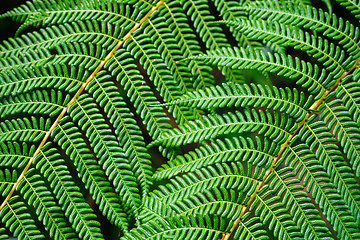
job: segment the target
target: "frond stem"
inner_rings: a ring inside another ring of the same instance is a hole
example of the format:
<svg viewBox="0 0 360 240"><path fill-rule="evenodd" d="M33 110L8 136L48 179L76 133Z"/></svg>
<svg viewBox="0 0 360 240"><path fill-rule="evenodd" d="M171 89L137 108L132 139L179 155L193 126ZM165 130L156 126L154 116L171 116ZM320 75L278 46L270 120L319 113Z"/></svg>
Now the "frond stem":
<svg viewBox="0 0 360 240"><path fill-rule="evenodd" d="M330 89L325 92L321 98L314 102L310 108L310 111L300 123L298 123L298 126L294 133L290 135L286 141L282 144L277 157L275 158L274 159L271 165L264 175L263 180L259 182L255 190L251 196L245 207L241 210L240 216L236 220L233 225L229 232L226 233L221 240L229 240L232 234L240 222L242 217L248 209L251 204L256 196L258 191L262 186L269 175L274 168L274 166L279 159L286 148L289 144L289 143L295 135L305 123L307 119L311 116L312 112L312 111L317 110L319 106L323 103L325 97L329 95L339 84L341 80L342 79L350 73L351 73L353 69L357 66L360 61L360 58L358 58L355 63L349 70L345 72L338 78L336 82Z"/></svg>
<svg viewBox="0 0 360 240"><path fill-rule="evenodd" d="M40 153L41 149L47 141L50 135L58 124L59 122L64 116L69 108L77 99L81 94L88 84L94 79L96 74L102 69L106 62L110 60L113 56L116 51L123 45L125 41L131 37L133 32L139 28L144 22L148 20L149 16L161 6L164 2L164 0L160 0L155 6L151 8L149 12L141 19L139 23L136 23L132 29L124 36L123 40L119 41L117 44L104 59L100 63L91 75L87 78L86 82L84 82L75 95L67 105L62 111L42 140L39 146L32 157L28 162L23 171L13 186L10 192L7 196L3 202L0 207L0 211L7 205L9 200L15 191L17 187L29 169L33 162L36 156Z"/></svg>

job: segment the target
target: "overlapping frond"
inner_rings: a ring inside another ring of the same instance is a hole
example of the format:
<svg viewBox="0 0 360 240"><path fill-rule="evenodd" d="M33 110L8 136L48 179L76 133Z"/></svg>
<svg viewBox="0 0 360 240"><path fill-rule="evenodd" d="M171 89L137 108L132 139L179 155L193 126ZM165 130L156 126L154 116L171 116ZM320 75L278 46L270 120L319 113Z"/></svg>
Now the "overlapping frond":
<svg viewBox="0 0 360 240"><path fill-rule="evenodd" d="M312 6L310 0L241 0L123 0L33 0L1 15L21 23L16 35L0 44L0 218L0 238L39 239L109 239L114 237L107 228L110 222L120 239L304 239L309 240L360 239L360 136L360 81L359 64L360 60L359 25L351 19L360 17L359 2L352 0L338 0L339 9L333 7L330 0L323 0L323 10ZM351 14L338 16L340 5Z"/></svg>
<svg viewBox="0 0 360 240"><path fill-rule="evenodd" d="M334 39L339 43L354 60L360 56L359 37L359 29L349 22L342 19L334 14L331 15L321 9L318 9L309 5L305 6L292 1L275 1L268 0L264 1L249 1L247 5L237 8L245 12L253 18L262 18L269 21L278 22L285 24L293 25L307 29L313 30L317 32L321 32L324 36Z"/></svg>
<svg viewBox="0 0 360 240"><path fill-rule="evenodd" d="M216 114L205 116L203 116L201 120L197 120L185 125L180 125L178 129L173 129L168 131L161 137L153 142L153 144L160 144L166 146L178 146L210 139L212 139L220 135L224 135L234 133L253 132L258 131L258 133L270 138L277 143L285 141L287 138L296 128L291 119L286 119L284 115L275 114L273 115L268 111L265 112L247 111L243 114L236 110L235 113L230 112L226 114Z"/></svg>
<svg viewBox="0 0 360 240"><path fill-rule="evenodd" d="M44 225L50 236L56 239L76 239L76 234L72 231L71 227L67 223L66 218L59 205L56 203L54 198L48 189L44 186L45 182L41 180L41 176L33 171L28 171L24 181L19 185L21 194L27 201L28 205L32 205L36 210L37 215L38 213L38 218L42 223Z"/></svg>
<svg viewBox="0 0 360 240"><path fill-rule="evenodd" d="M154 176L157 179L164 179L168 178L208 166L210 166L216 163L227 162L246 161L254 165L267 168L270 167L272 160L275 156L278 150L275 144L271 144L266 138L263 143L260 138L256 138L256 142L251 140L250 138L245 138L241 137L235 138L225 138L224 141L218 139L210 144L204 143L205 145L183 156L179 156L175 159L170 161L166 164L163 164L157 171Z"/></svg>
<svg viewBox="0 0 360 240"><path fill-rule="evenodd" d="M96 216L93 211L87 203L85 203L83 195L81 193L79 188L69 176L69 171L68 171L64 161L56 149L50 147L51 143L47 143L34 160L34 164L41 175L48 181L53 193L58 201L61 208L74 230L78 233L79 237L86 239L102 239L102 235L99 227L99 223L95 221Z"/></svg>
<svg viewBox="0 0 360 240"><path fill-rule="evenodd" d="M3 223L6 223L7 228L13 233L15 237L22 239L45 239L45 237L40 231L37 227L34 220L33 220L31 215L26 211L27 208L24 202L17 196L10 199L8 204L0 211L0 215Z"/></svg>
<svg viewBox="0 0 360 240"><path fill-rule="evenodd" d="M89 189L90 194L92 194L95 201L99 206L99 208L103 213L111 222L125 231L127 231L128 223L123 209L120 204L120 197L114 193L114 189L108 181L100 166L98 164L90 150L86 145L85 141L81 137L79 130L68 118L64 118L59 124L53 133L54 140L58 143L61 148L65 151L67 155L71 156L75 166L82 177L81 178L84 183L86 188Z"/></svg>
<svg viewBox="0 0 360 240"><path fill-rule="evenodd" d="M226 226L226 222L220 218L212 216L203 216L201 215L193 216L192 215L188 217L178 217L166 218L166 220L156 219L147 223L127 234L123 239L162 239L166 238L181 239L193 238L194 239L217 239L222 236L225 231Z"/></svg>
<svg viewBox="0 0 360 240"><path fill-rule="evenodd" d="M222 66L228 66L239 69L254 69L278 74L278 75L287 77L291 79L296 79L298 84L308 89L309 92L315 95L315 99L319 99L331 85L335 83L335 81L331 75L327 75L325 69L321 70L315 65L296 58L294 61L290 55L280 55L276 53L272 54L266 54L262 51L255 51L249 48L246 49L242 48L223 48L215 51L210 51L205 55L200 55L196 58L201 59L206 62Z"/></svg>
<svg viewBox="0 0 360 240"><path fill-rule="evenodd" d="M116 192L120 193L123 198L135 213L138 206L140 206L141 198L139 194L138 185L134 174L131 170L131 165L125 154L124 150L120 147L119 143L100 114L98 109L94 107L93 99L92 99L84 93L69 110L71 118L80 126L90 141L90 144L93 149L98 160L98 164L103 167L105 173L113 184L115 188Z"/></svg>
<svg viewBox="0 0 360 240"><path fill-rule="evenodd" d="M284 25L280 23L261 20L256 21L252 21L245 19L240 19L236 21L227 21L224 23L235 26L236 30L242 32L251 39L262 40L268 42L272 42L282 47L294 47L294 49L301 50L315 58L325 66L328 71L333 73L333 78L339 78L344 73L345 69L349 69L354 63L351 58L345 59L345 52L335 45L327 40L315 35L311 35L307 32L302 31L300 28L290 25Z"/></svg>
<svg viewBox="0 0 360 240"><path fill-rule="evenodd" d="M211 87L204 90L200 90L193 93L189 93L185 95L178 100L169 104L183 105L193 107L204 109L231 107L240 107L251 106L255 108L260 107L265 107L284 112L298 121L302 121L306 114L312 102L312 97L305 101L305 96L303 92L299 92L295 89L292 90L288 88L285 89L273 87L250 84L251 85L243 84L223 83L222 86Z"/></svg>

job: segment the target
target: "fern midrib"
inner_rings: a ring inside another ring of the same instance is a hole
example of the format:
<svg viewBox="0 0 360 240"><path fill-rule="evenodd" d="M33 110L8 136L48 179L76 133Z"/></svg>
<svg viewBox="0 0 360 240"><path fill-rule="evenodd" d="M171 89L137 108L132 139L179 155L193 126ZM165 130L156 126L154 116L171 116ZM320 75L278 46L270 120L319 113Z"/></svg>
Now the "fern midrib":
<svg viewBox="0 0 360 240"><path fill-rule="evenodd" d="M58 124L58 123L63 117L66 113L69 108L75 101L80 95L88 84L103 67L105 64L123 44L127 39L131 37L133 32L139 28L148 18L151 14L159 8L164 2L164 0L160 0L141 20L139 23L135 24L135 26L124 36L123 40L119 41L118 43L98 66L88 78L82 85L71 101L67 105L67 106L60 114L44 137L39 146L35 152L33 156L28 162L26 166L14 185L10 192L7 196L3 202L0 207L0 212L8 202L11 197L22 179L32 164L36 156L40 153L41 149L45 144L50 135Z"/></svg>
<svg viewBox="0 0 360 240"><path fill-rule="evenodd" d="M286 148L289 144L289 143L300 129L305 124L307 119L311 116L311 112L310 111L300 123L298 123L298 127L294 132L293 134L289 136L285 143L282 144L277 157L274 159L271 165L264 175L263 179L258 185L251 196L248 202L246 207L243 208L238 219L235 221L230 231L230 232L225 233L227 234L221 239L224 240L229 240L230 237L234 231L241 220L241 218L245 213L248 209L256 195L259 190L264 183L267 178L270 174L273 169L274 166L279 159ZM353 69L357 66L360 61L360 58L358 58L353 66L347 71L342 74L342 75L330 89L326 91L320 99L314 102L310 108L310 110L316 111L320 105L321 105L324 100L324 98L334 91L339 84L341 80L342 79L352 72Z"/></svg>

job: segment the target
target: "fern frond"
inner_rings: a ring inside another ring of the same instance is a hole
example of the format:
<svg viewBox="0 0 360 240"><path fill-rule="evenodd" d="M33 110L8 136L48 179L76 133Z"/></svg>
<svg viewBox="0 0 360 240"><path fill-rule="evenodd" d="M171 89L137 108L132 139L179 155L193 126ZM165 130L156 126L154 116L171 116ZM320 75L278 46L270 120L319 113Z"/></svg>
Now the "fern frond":
<svg viewBox="0 0 360 240"><path fill-rule="evenodd" d="M116 140L116 137L111 132L104 120L100 114L98 109L94 107L93 99L84 94L69 109L69 113L72 119L79 125L91 142L91 147L93 148L97 158L99 159L98 163L103 166L103 168L110 181L112 181L115 187L116 192L120 192L124 200L131 209L136 213L136 209L141 205L141 198L139 194L138 186L138 182L131 170L131 166L126 157L124 151Z"/></svg>
<svg viewBox="0 0 360 240"><path fill-rule="evenodd" d="M42 67L24 70L19 68L6 74L0 74L0 96L3 97L19 95L22 93L26 93L35 89L44 88L50 88L65 91L63 92L73 93L78 90L81 84L84 80L81 75L84 71L84 69L80 68L76 70L72 66L70 72L65 64L61 64L57 66L48 65L48 68Z"/></svg>
<svg viewBox="0 0 360 240"><path fill-rule="evenodd" d="M160 102L156 98L150 87L148 86L133 62L133 58L131 57L130 53L120 49L109 62L105 66L113 74L117 76L117 79L123 87L134 106L137 112L143 120L144 123L150 135L155 139L165 130L170 128L169 119L161 107L156 107Z"/></svg>
<svg viewBox="0 0 360 240"><path fill-rule="evenodd" d="M15 113L43 114L52 117L57 115L64 109L66 105L70 100L70 96L68 95L63 96L62 91L49 90L51 91L43 90L37 90L30 93L21 94L13 97L11 96L0 99L0 115L2 118Z"/></svg>
<svg viewBox="0 0 360 240"><path fill-rule="evenodd" d="M194 142L199 142L205 140L212 139L220 135L224 135L232 133L253 132L257 131L267 137L278 143L286 140L286 139L296 127L291 119L286 119L282 113L281 117L275 111L274 116L268 111L264 112L260 110L257 113L254 109L253 111L246 111L244 115L240 111L230 112L222 115L216 114L205 116L200 120L193 121L188 124L180 125L178 129L171 129L158 139L152 142L151 145L158 144L165 146L176 146L185 145Z"/></svg>
<svg viewBox="0 0 360 240"><path fill-rule="evenodd" d="M278 150L275 144L271 144L269 140L266 139L262 142L257 136L256 142L248 138L241 137L235 138L225 138L224 141L217 139L210 144L204 143L203 146L183 156L179 156L166 164L164 164L155 172L154 177L159 180L173 177L173 176L192 171L195 169L199 169L203 167L210 166L216 163L225 162L235 162L241 160L248 162L254 165L266 168L270 167L272 161Z"/></svg>
<svg viewBox="0 0 360 240"><path fill-rule="evenodd" d="M162 62L161 57L155 50L149 42L147 35L143 34L139 34L136 38L132 37L131 38L132 41L126 42L124 47L133 55L135 59L139 59L140 63L145 66L148 75L150 79L154 84L165 102L173 101L182 94L178 86L169 70L167 69L166 65ZM189 113L190 111L185 112L177 106L175 106L168 109L172 112L175 118L180 124L194 118L193 114Z"/></svg>
<svg viewBox="0 0 360 240"><path fill-rule="evenodd" d="M330 223L332 224L339 237L345 239L357 238L359 231L356 223L354 217L351 216L349 208L341 197L337 192L336 188L329 178L327 174L322 170L322 166L318 162L311 160L316 158L309 149L308 145L299 144L293 147L291 146L283 153L286 154L286 165L290 164L291 166L295 168L296 172L304 182L307 192L311 192L311 196L320 207ZM294 138L290 144L295 142L296 138Z"/></svg>
<svg viewBox="0 0 360 240"><path fill-rule="evenodd" d="M360 18L360 4L359 0L335 0L338 2L347 9L358 19Z"/></svg>
<svg viewBox="0 0 360 240"><path fill-rule="evenodd" d="M3 223L6 223L7 228L12 232L14 236L20 239L45 239L45 237L38 229L32 217L26 210L27 208L25 204L18 196L13 196L6 205L0 212L0 216Z"/></svg>
<svg viewBox="0 0 360 240"><path fill-rule="evenodd" d="M146 223L146 222L160 218L164 221L166 221L166 219L164 218L171 216L175 216L176 212L168 205L161 201L155 198L149 197L145 197L143 205L141 207L141 211L139 215L139 219L140 219L142 223Z"/></svg>
<svg viewBox="0 0 360 240"><path fill-rule="evenodd" d="M267 191L266 186L257 193L255 198L249 210L250 211L254 210L255 217L259 217L259 220L266 224L273 233L275 237L277 237L280 239L304 239L304 235L300 232L294 221L292 220L290 215L286 213L286 209L283 208L285 204L281 202L277 202L281 199L277 196L271 196L271 191Z"/></svg>
<svg viewBox="0 0 360 240"><path fill-rule="evenodd" d="M160 190L153 191L151 196L161 201L166 204L169 204L177 202L185 198L210 189L216 188L221 186L225 186L229 189L233 189L237 191L241 191L250 195L254 190L260 179L264 173L260 168L254 167L254 170L249 164L248 169L245 169L241 162L234 162L230 163L218 163L213 166L205 167L207 168L198 169L183 176L171 179L171 184L160 186ZM242 201L246 202L248 196Z"/></svg>
<svg viewBox="0 0 360 240"><path fill-rule="evenodd" d="M73 229L78 233L81 238L88 239L102 239L101 231L99 227L99 223L95 221L96 216L93 211L85 201L78 186L77 187L70 176L69 178L69 173L63 159L61 157L57 150L50 147L51 143L50 142L44 146L40 152L40 154L35 157L34 164L42 176L47 179L54 194L59 202L60 207L65 213L65 215L69 220Z"/></svg>
<svg viewBox="0 0 360 240"><path fill-rule="evenodd" d="M331 15L328 13L310 6L305 6L289 1L278 3L274 3L270 0L264 1L257 1L243 7L239 7L238 9L246 12L253 17L266 19L269 21L277 22L285 24L293 25L320 32L325 36L338 41L339 43L354 60L360 57L359 36L359 29L349 22L348 21L344 22L342 18L338 17L334 14Z"/></svg>
<svg viewBox="0 0 360 240"><path fill-rule="evenodd" d="M52 26L47 28L43 28L38 32L29 33L20 37L14 39L10 38L8 41L4 41L3 45L0 45L0 57L13 57L19 55L27 54L28 51L38 51L46 49L52 49L56 46L60 45L64 45L70 42L89 43L100 45L107 50L113 49L121 37L121 32L119 28L113 29L103 23L101 24L93 20L89 21L76 23Z"/></svg>
<svg viewBox="0 0 360 240"><path fill-rule="evenodd" d="M266 240L270 239L268 235L267 236L267 231L263 229L265 227L264 226L260 221L258 217L252 217L247 221L246 222L240 221L239 227L236 230L234 237L235 239L254 240ZM244 219L246 219L250 213L249 212L244 215Z"/></svg>
<svg viewBox="0 0 360 240"><path fill-rule="evenodd" d="M38 215L38 219L42 222L51 237L55 239L76 239L76 235L71 228L66 222L64 213L63 213L48 189L44 185L46 184L41 180L41 176L35 173L34 168L26 173L24 180L19 184L20 192L29 205L31 205L35 208Z"/></svg>
<svg viewBox="0 0 360 240"><path fill-rule="evenodd" d="M13 185L17 180L18 176L18 172L15 169L11 171L10 169L6 168L4 170L0 170L0 188L1 194L3 197L8 195L11 190Z"/></svg>
<svg viewBox="0 0 360 240"><path fill-rule="evenodd" d="M251 106L255 108L260 107L265 107L284 112L295 119L298 123L304 118L313 99L310 96L305 102L305 96L303 92L299 92L295 89L292 90L288 88L285 89L273 87L250 84L250 85L245 84L223 83L222 86L213 87L189 93L183 96L176 101L166 105L173 104L182 105L204 109L230 107L240 107Z"/></svg>
<svg viewBox="0 0 360 240"><path fill-rule="evenodd" d="M336 100L326 102L320 106L320 110L323 109L323 110L320 116L320 119L328 123L328 127L333 130L332 131L335 137L343 148L344 153L345 153L350 161L350 163L358 176L360 176L360 146L358 146L360 139L359 135L360 131L356 123L352 121L348 113L344 107L338 105L342 100L334 99Z"/></svg>
<svg viewBox="0 0 360 240"><path fill-rule="evenodd" d="M179 87L182 93L188 92L188 88L192 88L192 83L190 79L191 75L190 70L184 62L180 61L183 57L182 53L175 40L175 36L172 34L171 30L167 28L165 18L154 15L150 18L148 22L148 26L144 25L144 31L152 41L154 45L164 62L168 67L174 77L174 79Z"/></svg>
<svg viewBox="0 0 360 240"><path fill-rule="evenodd" d="M4 167L10 166L13 168L21 168L25 167L25 166L35 151L35 145L31 145L30 148L24 141L21 145L17 142L1 142L0 145L0 166Z"/></svg>
<svg viewBox="0 0 360 240"><path fill-rule="evenodd" d="M353 73L344 78L337 88L336 89L336 98L342 100L343 104L342 104L347 110L350 114L353 121L357 123L358 127L360 127L360 85L359 80L358 80L360 76L358 68L356 69L355 69Z"/></svg>
<svg viewBox="0 0 360 240"><path fill-rule="evenodd" d="M228 47L231 46L227 43L226 38L221 28L217 26L214 22L214 17L209 12L209 6L204 1L200 0L179 0L184 9L195 24L194 27L197 33L199 34L207 49L213 50L222 48L223 47ZM242 73L235 69L231 69L228 67L224 67L221 69L227 80L234 82L234 83L243 81Z"/></svg>
<svg viewBox="0 0 360 240"><path fill-rule="evenodd" d="M284 25L280 23L261 20L253 21L245 19L239 19L236 21L226 21L225 24L236 26L236 30L242 32L251 39L267 41L273 42L282 47L294 47L294 49L301 50L315 58L325 66L328 71L333 73L333 78L339 78L344 73L345 69L348 70L356 62L350 58L345 59L345 52L338 46L332 43L329 43L328 40L324 39L319 36L311 35L307 32L305 32L298 28L290 25Z"/></svg>
<svg viewBox="0 0 360 240"><path fill-rule="evenodd" d="M60 121L57 127L53 132L52 135L54 139L58 144L66 153L67 155L72 157L72 160L78 171L82 175L81 180L84 182L85 186L89 191L95 201L99 206L100 211L109 219L109 221L125 231L127 231L128 224L127 222L125 213L119 203L120 201L119 197L114 193L114 189L108 181L105 175L95 159L91 152L87 147L85 142L82 138L78 128L66 117Z"/></svg>
<svg viewBox="0 0 360 240"><path fill-rule="evenodd" d="M164 7L160 9L160 14L166 18L166 22L173 33L175 40L179 46L184 57L192 57L197 54L201 53L199 44L193 44L197 42L196 38L187 22L188 21L185 14L183 13L181 4L177 1L164 2ZM191 71L193 82L192 81L193 88L198 89L203 88L210 85L214 83L214 77L211 73L212 69L208 66L196 60L189 61L188 67Z"/></svg>
<svg viewBox="0 0 360 240"><path fill-rule="evenodd" d="M306 124L304 130L301 131L303 140L309 145L311 150L315 152L320 164L322 165L324 170L327 172L343 199L349 207L354 217L358 220L358 216L360 216L360 193L359 189L360 185L353 179L354 176L350 168L346 163L342 156L342 154L336 146L336 140L329 134L320 133L326 126L324 122L319 121L318 123Z"/></svg>
<svg viewBox="0 0 360 240"><path fill-rule="evenodd" d="M222 50L210 51L206 54L197 56L196 58L212 64L223 66L228 66L232 68L243 69L255 69L257 70L275 73L281 76L289 77L291 79L298 79L296 83L308 89L309 92L315 95L315 100L319 99L325 92L327 88L335 83L335 80L329 75L327 75L325 70L320 71L317 65L313 65L297 58L296 57L294 62L290 55L285 56L274 53L273 55L265 53L261 51L254 51L250 49L236 48L223 48Z"/></svg>
<svg viewBox="0 0 360 240"><path fill-rule="evenodd" d="M319 240L324 238L327 239L331 239L331 233L328 228L325 227L326 223L322 220L318 210L311 202L311 200L304 190L305 190L303 186L299 185L301 179L294 178L302 165L295 166L295 162L286 161L286 157L282 157L276 165L275 170L271 172L266 182L267 185L263 188L269 190L272 196L278 196L283 207L287 209L282 211L288 212L299 229L304 236L305 239L315 239ZM285 164L285 167L279 168L280 164ZM270 204L276 205L276 202ZM300 174L300 178L304 174ZM266 191L262 193L266 194Z"/></svg>
<svg viewBox="0 0 360 240"><path fill-rule="evenodd" d="M134 170L135 176L140 182L143 196L146 196L152 183L152 176L150 156L147 152L142 134L133 116L133 115L127 107L120 94L117 88L113 82L107 81L111 76L101 76L100 72L91 83L90 82L86 89L94 97L96 101L104 110L115 129L115 133L120 141L120 147L125 150L125 154L129 162Z"/></svg>
<svg viewBox="0 0 360 240"><path fill-rule="evenodd" d="M46 132L50 127L51 123L51 119L45 119L42 117L38 119L31 117L31 120L27 118L19 119L6 120L0 123L0 141L4 142L7 141L35 142L40 141L44 136Z"/></svg>
<svg viewBox="0 0 360 240"><path fill-rule="evenodd" d="M136 239L142 240L155 239L164 239L168 238L177 239L198 239L200 240L209 239L207 240L214 239L221 237L224 232L225 234L225 221L220 218L213 216L206 216L196 215L198 216L181 217L183 216L176 217L166 218L166 221L161 219L156 219L146 223L137 228L125 235L126 236L120 239L127 239L131 240Z"/></svg>
<svg viewBox="0 0 360 240"><path fill-rule="evenodd" d="M177 202L170 204L171 208L175 210L179 215L187 215L187 216L200 214L201 216L213 215L221 218L228 219L235 221L239 216L243 207L243 198L245 194L241 191L229 190L221 187L210 190L206 190L200 194L195 195Z"/></svg>

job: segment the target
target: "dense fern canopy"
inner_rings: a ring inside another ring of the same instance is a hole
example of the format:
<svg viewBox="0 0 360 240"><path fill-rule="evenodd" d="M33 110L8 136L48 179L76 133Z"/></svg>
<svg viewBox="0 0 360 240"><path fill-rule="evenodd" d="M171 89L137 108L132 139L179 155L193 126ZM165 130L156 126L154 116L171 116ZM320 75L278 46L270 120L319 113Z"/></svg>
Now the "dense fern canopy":
<svg viewBox="0 0 360 240"><path fill-rule="evenodd" d="M291 0L32 0L0 15L20 24L14 37L4 40L0 46L0 240L14 237L18 239L221 239L340 240L360 239L360 22L360 0L317 1Z"/></svg>

